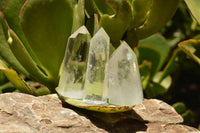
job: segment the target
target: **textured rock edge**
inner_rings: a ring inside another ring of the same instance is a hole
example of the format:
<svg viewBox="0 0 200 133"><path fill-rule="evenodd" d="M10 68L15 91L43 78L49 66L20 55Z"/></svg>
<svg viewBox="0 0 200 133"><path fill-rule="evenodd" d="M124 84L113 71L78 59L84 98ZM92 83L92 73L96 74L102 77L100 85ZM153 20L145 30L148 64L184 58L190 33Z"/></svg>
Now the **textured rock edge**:
<svg viewBox="0 0 200 133"><path fill-rule="evenodd" d="M140 133L153 132L167 132L196 133L200 132L195 128L179 124L183 121L182 117L176 113L176 111L169 105L159 100L155 99L147 99L143 101L143 104L139 104L134 107L132 111L127 112L123 113L110 114L94 112L75 108L71 109L62 107L62 103L58 98L56 94L48 95L39 97L35 97L30 95L19 93L6 93L0 95L0 132L4 133L15 132L47 132L51 133L56 132L71 132L75 133L84 132L126 132L136 132Z"/></svg>

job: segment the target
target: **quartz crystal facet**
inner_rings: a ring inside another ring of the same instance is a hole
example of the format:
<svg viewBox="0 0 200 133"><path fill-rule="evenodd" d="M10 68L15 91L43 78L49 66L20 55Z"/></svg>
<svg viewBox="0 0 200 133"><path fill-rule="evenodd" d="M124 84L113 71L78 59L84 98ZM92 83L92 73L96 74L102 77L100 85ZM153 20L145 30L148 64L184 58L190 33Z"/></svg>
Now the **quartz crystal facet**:
<svg viewBox="0 0 200 133"><path fill-rule="evenodd" d="M109 61L109 56L110 38L102 27L94 36L91 40L90 35L85 26L83 26L74 33L69 37L66 49L65 57L62 65L61 72L61 76L58 88L57 87L58 94L64 97L69 104L75 105L79 107L90 107L95 110L100 106L104 109L108 109L107 107L113 108L118 110L122 109L123 110L122 106L128 106L130 107L136 104L142 103L143 99L143 93L139 70L136 56L133 50L129 46L126 42L122 42L122 43L113 53ZM132 108L127 108L128 111Z"/></svg>
<svg viewBox="0 0 200 133"><path fill-rule="evenodd" d="M142 87L139 70L138 67L137 58L134 52L133 51L126 42L123 42L115 51L112 55L109 62L109 104L111 104L123 106L132 106L136 104L142 103L143 99L143 92Z"/></svg>
<svg viewBox="0 0 200 133"><path fill-rule="evenodd" d="M83 97L85 78L86 74L87 56L89 47L90 37L89 33L86 28L87 27L83 26L80 28L74 33L69 37L65 55L65 58L63 63L61 77L60 79L58 92L63 96L70 98L78 99L82 99Z"/></svg>
<svg viewBox="0 0 200 133"><path fill-rule="evenodd" d="M108 68L109 54L109 50L110 40L108 36L102 27L94 36L91 40L90 44L90 48L88 58L87 70L86 75L84 98L83 101L86 103L94 105L102 105L107 103L107 99L108 83Z"/></svg>

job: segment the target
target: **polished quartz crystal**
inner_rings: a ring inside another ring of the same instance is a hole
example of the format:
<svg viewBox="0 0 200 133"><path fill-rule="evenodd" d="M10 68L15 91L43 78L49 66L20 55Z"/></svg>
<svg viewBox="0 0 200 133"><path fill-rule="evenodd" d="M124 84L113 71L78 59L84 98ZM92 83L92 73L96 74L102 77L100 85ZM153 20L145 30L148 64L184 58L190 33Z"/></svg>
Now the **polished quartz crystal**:
<svg viewBox="0 0 200 133"><path fill-rule="evenodd" d="M109 61L109 51L110 41L109 37L106 33L102 27L95 35L90 41L90 35L85 26L83 26L74 33L69 37L66 49L65 57L62 65L61 72L61 76L57 90L59 95L63 96L67 98L78 100L92 106L94 105L99 106L106 106L109 104L113 106L132 106L136 104L142 103L143 99L143 93L139 70L136 56L133 50L129 46L125 41L114 51Z"/></svg>
<svg viewBox="0 0 200 133"><path fill-rule="evenodd" d="M89 47L90 37L89 33L86 28L87 27L83 26L80 28L74 33L69 37L68 42L66 49L65 58L63 63L59 85L58 93L65 97L77 99L82 99L83 97L85 78L86 74L87 56Z"/></svg>
<svg viewBox="0 0 200 133"><path fill-rule="evenodd" d="M94 36L91 40L90 44L90 48L88 58L87 70L86 74L84 98L83 101L86 103L94 105L102 105L107 103L107 99L108 83L108 68L109 54L109 50L110 40L108 36L102 27Z"/></svg>
<svg viewBox="0 0 200 133"><path fill-rule="evenodd" d="M132 106L136 104L142 103L143 99L143 92L142 87L139 70L138 67L137 58L134 52L133 51L126 42L123 42L115 51L112 55L109 62L109 104L111 104L123 106Z"/></svg>

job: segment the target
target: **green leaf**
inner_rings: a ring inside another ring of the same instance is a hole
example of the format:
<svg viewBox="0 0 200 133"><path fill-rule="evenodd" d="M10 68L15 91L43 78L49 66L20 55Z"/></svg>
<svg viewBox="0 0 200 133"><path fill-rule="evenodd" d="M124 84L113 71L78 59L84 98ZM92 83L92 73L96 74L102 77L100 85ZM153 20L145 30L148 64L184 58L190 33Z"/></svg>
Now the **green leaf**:
<svg viewBox="0 0 200 133"><path fill-rule="evenodd" d="M19 72L24 74L24 75L28 76L29 74L18 61L10 49L9 45L7 43L6 37L3 35L5 35L4 33L6 32L3 32L8 30L7 24L5 20L2 12L0 12L0 23L1 21L0 28L0 57L15 69Z"/></svg>
<svg viewBox="0 0 200 133"><path fill-rule="evenodd" d="M23 81L20 77L17 73L15 73L17 72L12 69L6 69L4 70L3 70L5 74L7 77L18 90L20 90L20 92L26 93L29 94L33 94L31 95L35 94L33 92L25 82L26 81Z"/></svg>
<svg viewBox="0 0 200 133"><path fill-rule="evenodd" d="M107 1L109 6L112 7L115 12L115 14L111 16L107 15L103 15L100 20L100 26L103 27L109 36L114 47L117 47L119 44L119 42L122 38L126 30L127 30L131 20L132 16L131 8L128 2L123 0L124 1L113 0L109 0L111 1Z"/></svg>
<svg viewBox="0 0 200 133"><path fill-rule="evenodd" d="M75 32L77 29L83 25L84 25L85 21L85 12L84 14L85 10L85 5L84 7L85 3L84 1L86 0L78 0L78 2L74 7L73 22L72 32L71 33Z"/></svg>
<svg viewBox="0 0 200 133"><path fill-rule="evenodd" d="M110 104L102 106L89 105L85 103L81 100L75 99L68 99L70 98L61 97L61 99L64 99L62 100L69 104L77 107L89 110L94 111L106 113L116 113L128 111L132 110L133 107L131 106L122 106L110 105Z"/></svg>
<svg viewBox="0 0 200 133"><path fill-rule="evenodd" d="M161 29L172 17L176 11L177 8L179 3L179 0L153 0L152 6L150 11L148 15L148 17L143 25L136 29L136 34L139 40L140 40L149 36L155 33Z"/></svg>
<svg viewBox="0 0 200 133"><path fill-rule="evenodd" d="M187 110L186 112L182 114L182 116L184 120L183 124L188 125L190 125L192 121L194 115L192 111L191 110Z"/></svg>
<svg viewBox="0 0 200 133"><path fill-rule="evenodd" d="M159 64L158 69L159 70L160 70L168 57L170 50L170 48L167 42L164 37L159 34L155 34L145 39L140 41L139 44L139 45L143 46L141 45L147 45L151 46L159 51L160 55L161 55Z"/></svg>
<svg viewBox="0 0 200 133"><path fill-rule="evenodd" d="M86 26L91 35L91 36L95 35L95 34L99 29L100 25L99 27L98 14L95 14L89 18L86 23Z"/></svg>
<svg viewBox="0 0 200 133"><path fill-rule="evenodd" d="M1 69L0 72L0 86L8 81L7 80L7 79L5 75Z"/></svg>
<svg viewBox="0 0 200 133"><path fill-rule="evenodd" d="M8 82L0 86L0 94L3 93L8 90L14 90L15 89L12 83L10 82Z"/></svg>
<svg viewBox="0 0 200 133"><path fill-rule="evenodd" d="M8 0L1 0L0 5L0 11L3 11L4 8L7 1Z"/></svg>
<svg viewBox="0 0 200 133"><path fill-rule="evenodd" d="M159 51L151 46L147 45L141 45L137 47L137 48L139 52L139 56L138 60L139 64L142 64L143 61L146 60L152 63L151 76L152 78L159 70L159 66L161 58L161 55Z"/></svg>
<svg viewBox="0 0 200 133"><path fill-rule="evenodd" d="M160 77L159 82L161 82L164 78L172 73L179 68L181 64L182 64L185 57L183 52L179 49L175 49L177 50L174 50L174 52L172 56L165 67L161 76Z"/></svg>
<svg viewBox="0 0 200 133"><path fill-rule="evenodd" d="M20 26L19 17L20 11L26 1L27 0L7 0L7 2L5 8L3 12L6 20L10 28L16 33L18 37L22 42L24 46L27 50L31 56L34 60L34 62L35 60L38 64L39 62L33 53L26 39L25 38ZM6 30L5 32L6 36L8 34ZM6 39L8 39L7 37Z"/></svg>
<svg viewBox="0 0 200 133"><path fill-rule="evenodd" d="M29 94L33 94L33 92L25 82L25 81L21 79L19 75L18 76L17 72L12 69L8 69L6 65L5 67L5 63L4 65L0 59L0 70L2 70L6 76L12 83L16 88L22 92Z"/></svg>
<svg viewBox="0 0 200 133"><path fill-rule="evenodd" d="M163 79L160 83L160 78L163 74L163 72L158 72L158 74L157 72L155 76L154 76L152 81L155 83L159 83L162 87L166 88L166 90L171 86L172 80L170 76L165 77L165 79Z"/></svg>
<svg viewBox="0 0 200 133"><path fill-rule="evenodd" d="M145 93L147 98L154 98L161 95L165 94L167 91L167 89L162 86L158 83L157 83L151 82L153 83L149 83L148 87L145 89Z"/></svg>
<svg viewBox="0 0 200 133"><path fill-rule="evenodd" d="M25 49L21 42L13 31L10 29L8 33L9 33L9 37L8 42L13 53L17 59L30 74L29 76L33 78L33 79L37 81L45 84L45 85L49 83L49 80L44 73L42 73L35 63L31 58L27 51Z"/></svg>
<svg viewBox="0 0 200 133"><path fill-rule="evenodd" d="M186 111L186 107L184 103L182 102L178 102L172 105L176 111L177 113L182 114Z"/></svg>
<svg viewBox="0 0 200 133"><path fill-rule="evenodd" d="M142 64L140 65L139 66L140 73L142 82L143 89L145 90L150 80L151 72L151 66L152 66L151 62L149 62L145 60L144 60Z"/></svg>
<svg viewBox="0 0 200 133"><path fill-rule="evenodd" d="M162 82L159 82L160 76L161 76L163 72L158 72L154 77L151 83L150 82L145 90L145 93L148 98L152 98L165 94L168 90L171 85L172 81L171 77L169 76L167 76L164 80L163 78Z"/></svg>
<svg viewBox="0 0 200 133"><path fill-rule="evenodd" d="M190 10L193 16L200 25L200 7L199 9L200 1L198 0L185 0L185 2Z"/></svg>
<svg viewBox="0 0 200 133"><path fill-rule="evenodd" d="M85 13L88 18L89 18L94 15L95 11L95 7L93 1L94 0L85 0Z"/></svg>
<svg viewBox="0 0 200 133"><path fill-rule="evenodd" d="M133 8L133 16L132 21L130 25L130 27L136 28L142 25L145 21L147 17L149 10L151 9L152 3L153 0L133 0L131 3L131 4Z"/></svg>
<svg viewBox="0 0 200 133"><path fill-rule="evenodd" d="M192 39L200 40L200 34L196 34L198 35L195 35Z"/></svg>
<svg viewBox="0 0 200 133"><path fill-rule="evenodd" d="M132 29L128 29L126 33L126 35L124 39L129 45L130 47L134 49L138 44L138 40L139 41L136 34L135 29L136 28L130 28Z"/></svg>
<svg viewBox="0 0 200 133"><path fill-rule="evenodd" d="M98 12L101 16L105 14L109 15L113 15L114 13L112 9L109 5L107 1L103 0L92 0L94 5L97 9Z"/></svg>
<svg viewBox="0 0 200 133"><path fill-rule="evenodd" d="M184 52L190 57L194 60L200 65L200 40L189 39L191 40L187 40L182 42L178 44L179 48Z"/></svg>
<svg viewBox="0 0 200 133"><path fill-rule="evenodd" d="M47 95L51 93L47 87L40 87L42 88L34 89L35 90L34 93L37 97L38 96Z"/></svg>
<svg viewBox="0 0 200 133"><path fill-rule="evenodd" d="M23 32L29 43L34 53L41 63L40 68L44 70L47 75L56 83L58 82L60 66L64 57L65 49L69 35L71 34L73 22L73 2L68 0L30 0L26 2L21 11L20 17L20 21Z"/></svg>

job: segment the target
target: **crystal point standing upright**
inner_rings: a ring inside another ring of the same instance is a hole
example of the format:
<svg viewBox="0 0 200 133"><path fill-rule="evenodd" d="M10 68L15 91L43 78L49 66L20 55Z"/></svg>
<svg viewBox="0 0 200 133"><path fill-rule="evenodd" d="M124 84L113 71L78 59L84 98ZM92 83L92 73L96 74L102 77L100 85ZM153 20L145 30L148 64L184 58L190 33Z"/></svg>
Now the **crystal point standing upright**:
<svg viewBox="0 0 200 133"><path fill-rule="evenodd" d="M83 93L86 71L87 57L89 46L90 36L85 26L83 26L81 27L69 37L67 46L65 58L63 63L61 77L59 82L59 86L58 92L64 96L70 98L78 99L82 99L83 97Z"/></svg>
<svg viewBox="0 0 200 133"><path fill-rule="evenodd" d="M137 58L135 54L131 48L130 48L126 42L123 42L115 51L112 55L110 60L109 63L109 103L111 104L123 106L132 106L136 104L142 103L143 99L143 92L142 87L139 70L138 67Z"/></svg>
<svg viewBox="0 0 200 133"><path fill-rule="evenodd" d="M108 81L108 69L109 53L109 49L110 41L108 36L102 27L94 36L91 40L90 44L90 48L88 58L87 70L86 75L85 88L85 92L83 101L86 103L95 105L102 104L106 104L107 102Z"/></svg>

